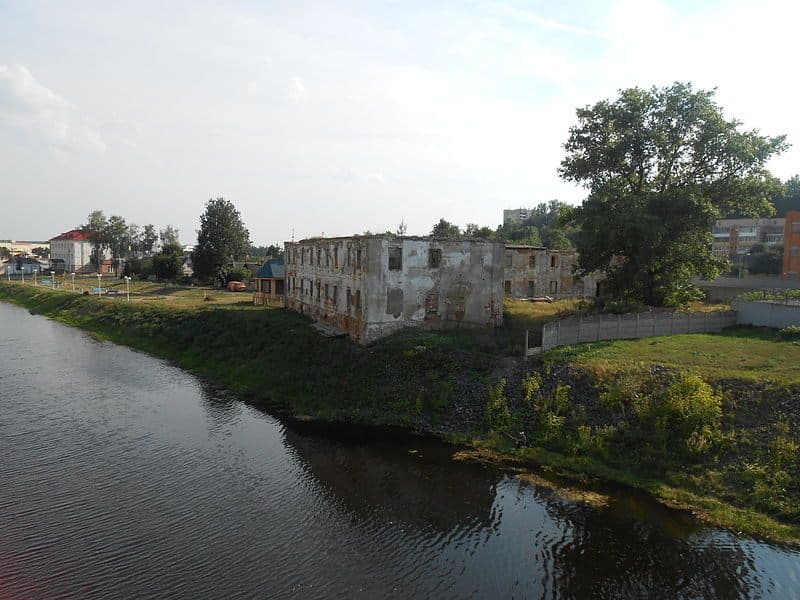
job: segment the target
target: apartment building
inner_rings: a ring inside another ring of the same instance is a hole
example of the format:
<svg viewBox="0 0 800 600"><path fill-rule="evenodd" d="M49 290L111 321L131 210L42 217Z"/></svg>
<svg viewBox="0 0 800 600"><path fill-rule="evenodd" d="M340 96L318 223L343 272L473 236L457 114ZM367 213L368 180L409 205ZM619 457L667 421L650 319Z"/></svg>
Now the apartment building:
<svg viewBox="0 0 800 600"><path fill-rule="evenodd" d="M522 222L528 219L532 213L532 209L522 208L517 209L503 209L503 224L506 225L513 222Z"/></svg>
<svg viewBox="0 0 800 600"><path fill-rule="evenodd" d="M309 239L285 244L286 306L347 334L358 343L367 344L407 326L438 328L455 327L494 327L502 324L504 245L499 242L480 240L444 240L428 238L380 235Z"/></svg>
<svg viewBox="0 0 800 600"><path fill-rule="evenodd" d="M739 219L721 219L714 222L712 233L713 237L712 250L716 256L729 256L739 254L746 254L756 243L768 246L783 244L785 219L781 218L757 219L743 218Z"/></svg>
<svg viewBox="0 0 800 600"><path fill-rule="evenodd" d="M504 295L513 298L540 298L549 297L555 299L578 298L592 297L596 295L598 275L592 274L579 278L574 277L574 271L577 264L577 253L573 250L559 250L533 246L508 244L505 248L504 281Z"/></svg>
<svg viewBox="0 0 800 600"><path fill-rule="evenodd" d="M791 279L800 279L800 211L789 211L786 216L785 220L784 237L784 252L783 277Z"/></svg>

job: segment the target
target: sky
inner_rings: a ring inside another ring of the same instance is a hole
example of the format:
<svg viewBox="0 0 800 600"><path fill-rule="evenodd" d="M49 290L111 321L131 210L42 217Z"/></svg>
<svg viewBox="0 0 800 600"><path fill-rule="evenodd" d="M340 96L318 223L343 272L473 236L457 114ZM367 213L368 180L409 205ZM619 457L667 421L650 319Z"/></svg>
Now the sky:
<svg viewBox="0 0 800 600"><path fill-rule="evenodd" d="M658 0L566 1L289 1L165 2L0 0L0 239L47 239L81 224L92 209L120 215L132 223L178 226L182 243L193 243L205 201L222 195L237 206L257 246L313 236L394 230L404 221L409 234L426 234L441 216L457 224L499 225L503 209L534 205L554 198L579 204L585 191L558 178L557 170L576 108L614 97L620 88L660 86L679 80L714 89L726 114L767 135L786 134L792 147L768 166L782 180L800 171L800 80L795 73L800 3L769 0L668 2Z"/></svg>

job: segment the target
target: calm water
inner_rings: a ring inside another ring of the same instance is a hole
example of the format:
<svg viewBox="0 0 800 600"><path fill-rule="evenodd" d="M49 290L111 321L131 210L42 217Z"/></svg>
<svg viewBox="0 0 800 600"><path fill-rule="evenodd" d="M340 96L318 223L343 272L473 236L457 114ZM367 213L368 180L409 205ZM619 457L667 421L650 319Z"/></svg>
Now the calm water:
<svg viewBox="0 0 800 600"><path fill-rule="evenodd" d="M701 526L684 517L630 496L618 495L604 508L592 508L503 473L451 461L452 448L430 442L345 438L301 431L239 401L210 390L193 377L158 360L111 344L94 342L81 333L0 302L0 599L68 598L477 597L487 598L750 597L800 598L800 553Z"/></svg>

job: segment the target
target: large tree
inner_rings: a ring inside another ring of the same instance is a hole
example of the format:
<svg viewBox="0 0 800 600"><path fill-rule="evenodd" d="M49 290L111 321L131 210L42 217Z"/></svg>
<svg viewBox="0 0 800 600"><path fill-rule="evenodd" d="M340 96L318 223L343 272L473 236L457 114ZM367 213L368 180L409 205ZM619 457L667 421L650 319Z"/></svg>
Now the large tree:
<svg viewBox="0 0 800 600"><path fill-rule="evenodd" d="M200 279L216 280L224 284L225 278L234 260L240 260L246 257L250 248L249 232L243 223L239 212L231 202L221 197L207 201L204 213L201 215L197 243L192 256L194 275Z"/></svg>
<svg viewBox="0 0 800 600"><path fill-rule="evenodd" d="M87 235L92 248L91 257L91 261L97 271L100 272L100 265L104 255L104 251L108 246L107 231L108 225L108 221L103 212L99 210L90 213L85 224L81 228Z"/></svg>
<svg viewBox="0 0 800 600"><path fill-rule="evenodd" d="M152 255L155 244L158 240L159 235L156 231L154 225L148 224L143 227L140 240L139 249L145 256Z"/></svg>
<svg viewBox="0 0 800 600"><path fill-rule="evenodd" d="M578 123L571 128L559 174L565 179L585 185L589 196L567 218L581 230L578 240L579 272L606 270L609 291L615 298L639 301L652 305L678 304L695 297L697 290L691 283L692 277L714 278L726 267L725 260L716 259L711 252L711 226L715 218L732 213L754 216L768 216L774 210L770 201L779 184L764 167L769 158L786 148L785 136L770 137L742 129L739 121L726 118L714 99L714 91L694 90L690 84L676 83L668 87L648 89L633 88L620 91L620 97L577 110Z"/></svg>

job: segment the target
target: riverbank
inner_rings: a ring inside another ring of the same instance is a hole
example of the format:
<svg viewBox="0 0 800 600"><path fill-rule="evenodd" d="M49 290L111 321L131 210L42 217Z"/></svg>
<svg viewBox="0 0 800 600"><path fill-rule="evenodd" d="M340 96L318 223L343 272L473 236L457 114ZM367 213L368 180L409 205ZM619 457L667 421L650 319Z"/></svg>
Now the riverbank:
<svg viewBox="0 0 800 600"><path fill-rule="evenodd" d="M503 337L464 331L440 332L406 331L365 349L344 340L321 338L303 317L286 311L236 304L185 307L88 297L14 284L0 284L0 298L106 339L162 357L253 402L288 411L299 418L397 426L467 444L474 449L473 458L519 464L535 464L578 479L605 479L644 489L673 506L691 509L710 521L740 531L784 541L800 541L800 487L798 462L800 382L791 365L798 347L771 334L741 329L718 336L677 336L668 340L674 346L684 340L683 354L677 347L660 362L635 345L659 343L660 338L634 341L627 349L615 342L550 353L535 362L521 362ZM773 363L739 370L700 354L677 365L677 357L691 354L701 341L729 356L772 351Z"/></svg>

